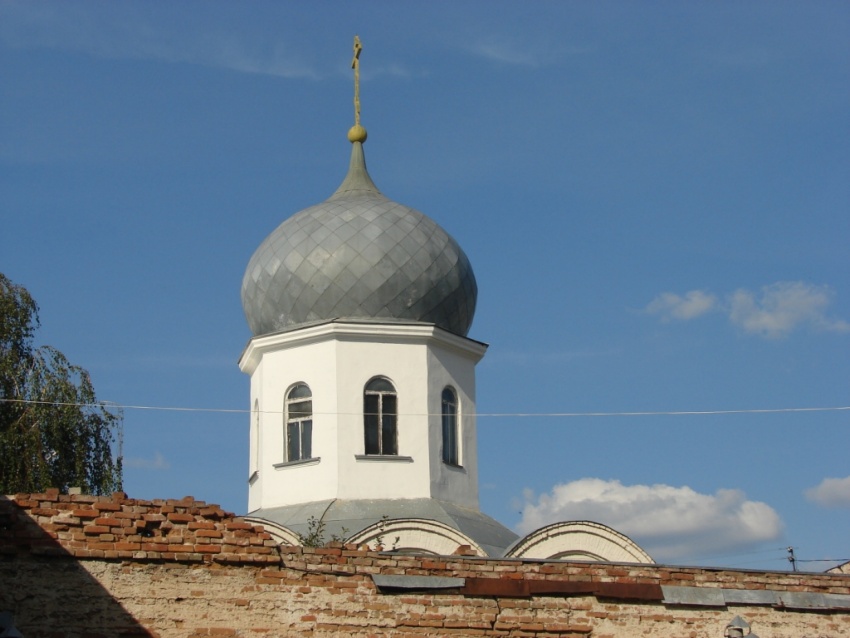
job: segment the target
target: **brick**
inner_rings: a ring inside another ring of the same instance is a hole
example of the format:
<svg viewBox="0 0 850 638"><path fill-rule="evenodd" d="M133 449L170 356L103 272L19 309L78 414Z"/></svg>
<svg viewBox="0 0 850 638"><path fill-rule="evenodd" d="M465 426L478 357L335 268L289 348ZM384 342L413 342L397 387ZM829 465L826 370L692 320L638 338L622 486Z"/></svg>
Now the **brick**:
<svg viewBox="0 0 850 638"><path fill-rule="evenodd" d="M578 625L558 623L547 623L546 628L547 631L561 633L570 633L579 635L592 634L592 627L588 625ZM636 635L642 635L641 633Z"/></svg>
<svg viewBox="0 0 850 638"><path fill-rule="evenodd" d="M151 522L158 522L165 521L166 517L161 513L147 513L143 515L143 520Z"/></svg>
<svg viewBox="0 0 850 638"><path fill-rule="evenodd" d="M97 525L112 527L119 527L123 524L120 520L112 517L99 517L94 520L94 524Z"/></svg>
<svg viewBox="0 0 850 638"><path fill-rule="evenodd" d="M121 506L119 503L107 502L97 502L93 504L94 509L101 511L121 511Z"/></svg>
<svg viewBox="0 0 850 638"><path fill-rule="evenodd" d="M141 543L141 549L144 551L161 552L165 552L169 551L170 546L165 543Z"/></svg>
<svg viewBox="0 0 850 638"><path fill-rule="evenodd" d="M219 553L221 550L220 546L215 545L203 544L198 545L194 545L194 551L201 553Z"/></svg>
<svg viewBox="0 0 850 638"><path fill-rule="evenodd" d="M100 512L96 510L90 509L76 509L72 510L72 514L76 517L82 519L94 519L100 517Z"/></svg>
<svg viewBox="0 0 850 638"><path fill-rule="evenodd" d="M166 545L167 551L173 553L188 553L193 551L193 545L183 544L177 539L178 542Z"/></svg>
<svg viewBox="0 0 850 638"><path fill-rule="evenodd" d="M212 529L201 529L195 532L195 536L199 538L214 538L218 539L223 537L222 532Z"/></svg>
<svg viewBox="0 0 850 638"><path fill-rule="evenodd" d="M30 513L34 516L46 516L48 517L57 515L61 512L57 509L48 507L37 507L30 510Z"/></svg>

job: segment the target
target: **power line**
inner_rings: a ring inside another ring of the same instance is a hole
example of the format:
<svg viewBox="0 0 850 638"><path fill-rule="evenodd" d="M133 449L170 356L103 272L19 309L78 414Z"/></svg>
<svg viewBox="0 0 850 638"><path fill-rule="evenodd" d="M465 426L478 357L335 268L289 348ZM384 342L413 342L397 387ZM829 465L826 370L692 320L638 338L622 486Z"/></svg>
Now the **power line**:
<svg viewBox="0 0 850 638"><path fill-rule="evenodd" d="M786 555L774 558L765 558L758 560L741 563L739 562L735 565L743 565L769 561L770 562L782 561L791 563L793 571L797 571L796 564L801 563L829 563L842 564L846 562L850 562L850 558L801 559L796 557L795 552L799 548L792 546L786 546L788 547L774 548L752 551L747 551L729 554L714 555L705 557L712 560L720 558L739 556L747 556L779 552L783 552Z"/></svg>
<svg viewBox="0 0 850 638"><path fill-rule="evenodd" d="M850 558L801 559L796 557L792 551L798 548L788 547L780 547L753 551L749 551L703 556L703 560L716 561L719 559L739 557L744 558L758 555L781 553L785 555L770 557L766 557L750 560L735 560L728 563L724 563L723 567L744 567L748 565L779 562L790 563L793 571L797 571L796 564L805 563L827 563L837 565L850 562Z"/></svg>
<svg viewBox="0 0 850 638"><path fill-rule="evenodd" d="M830 407L774 408L715 410L647 411L597 412L562 412L540 413L521 412L515 413L477 413L469 415L481 418L558 418L668 416L693 416L716 415L796 413L825 412L850 411L850 406L836 406ZM213 413L248 414L255 413L253 409L208 408L120 404L111 402L89 403L82 403L0 398L0 402L40 405L51 405L63 407L74 407L93 408L102 407L126 410L138 410ZM284 410L261 410L262 414L282 414ZM424 414L399 413L399 416L440 416ZM316 414L335 414L333 413L313 412ZM358 413L334 413L337 414L362 414Z"/></svg>
<svg viewBox="0 0 850 638"><path fill-rule="evenodd" d="M783 553L787 551L787 547L776 547L757 550L744 550L736 552L732 552L726 553L701 555L701 559L708 560L713 560L737 557L747 557L755 555L766 554L770 553L783 552ZM779 560L786 560L786 556L782 556Z"/></svg>
<svg viewBox="0 0 850 638"><path fill-rule="evenodd" d="M644 411L622 412L575 412L553 413L477 413L478 417L605 417L628 416L686 416L709 415L746 414L761 414L807 412L843 411L850 410L850 406L834 407L785 408L763 409L708 410L700 411Z"/></svg>

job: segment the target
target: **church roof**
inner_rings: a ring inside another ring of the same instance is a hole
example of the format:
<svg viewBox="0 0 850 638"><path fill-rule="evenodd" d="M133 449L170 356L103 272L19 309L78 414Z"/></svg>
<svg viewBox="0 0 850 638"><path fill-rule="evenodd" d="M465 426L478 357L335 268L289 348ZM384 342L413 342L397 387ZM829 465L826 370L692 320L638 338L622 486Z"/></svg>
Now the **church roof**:
<svg viewBox="0 0 850 638"><path fill-rule="evenodd" d="M254 520L263 519L283 526L297 535L306 536L311 532L310 519L322 522L322 540L327 541L337 538L344 540L355 537L363 530L382 521L394 521L400 519L421 519L439 522L457 530L480 546L488 556L500 556L519 538L516 534L494 519L478 511L435 499L425 498L410 499L360 499L354 500L334 499L287 506L255 510L246 516Z"/></svg>
<svg viewBox="0 0 850 638"><path fill-rule="evenodd" d="M410 320L431 323L464 337L471 326L477 298L477 286L470 262L456 241L434 221L417 210L388 199L378 189L367 172L363 148L364 135L353 140L349 171L337 191L327 200L297 213L278 226L262 243L249 262L242 284L242 301L247 320L255 337L307 323L333 319L367 319Z"/></svg>

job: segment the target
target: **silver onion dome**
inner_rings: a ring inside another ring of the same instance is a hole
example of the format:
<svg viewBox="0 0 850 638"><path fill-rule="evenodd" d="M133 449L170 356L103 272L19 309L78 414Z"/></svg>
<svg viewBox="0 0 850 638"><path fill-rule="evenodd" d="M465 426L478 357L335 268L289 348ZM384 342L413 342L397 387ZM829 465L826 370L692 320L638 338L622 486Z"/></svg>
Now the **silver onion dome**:
<svg viewBox="0 0 850 638"><path fill-rule="evenodd" d="M380 193L367 172L362 144L366 136L363 129L362 137L352 141L353 146L349 171L342 184L328 200L299 212L282 223L262 243L251 258L244 275L241 292L243 308L252 333L257 336L285 330L302 324L337 319L400 320L427 322L464 337L472 324L477 296L477 286L470 262L456 241L431 219L416 210L390 200Z"/></svg>

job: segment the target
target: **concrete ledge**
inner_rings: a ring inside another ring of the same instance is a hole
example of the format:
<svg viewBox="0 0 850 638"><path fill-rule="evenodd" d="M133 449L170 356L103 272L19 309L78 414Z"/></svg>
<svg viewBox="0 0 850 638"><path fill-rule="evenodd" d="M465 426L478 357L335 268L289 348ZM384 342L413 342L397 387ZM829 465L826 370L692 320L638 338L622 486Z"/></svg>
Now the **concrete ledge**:
<svg viewBox="0 0 850 638"><path fill-rule="evenodd" d="M850 595L810 592L712 588L662 585L664 595L663 604L668 605L677 605L719 607L725 607L729 605L742 605L765 606L790 609L834 611L850 609Z"/></svg>

